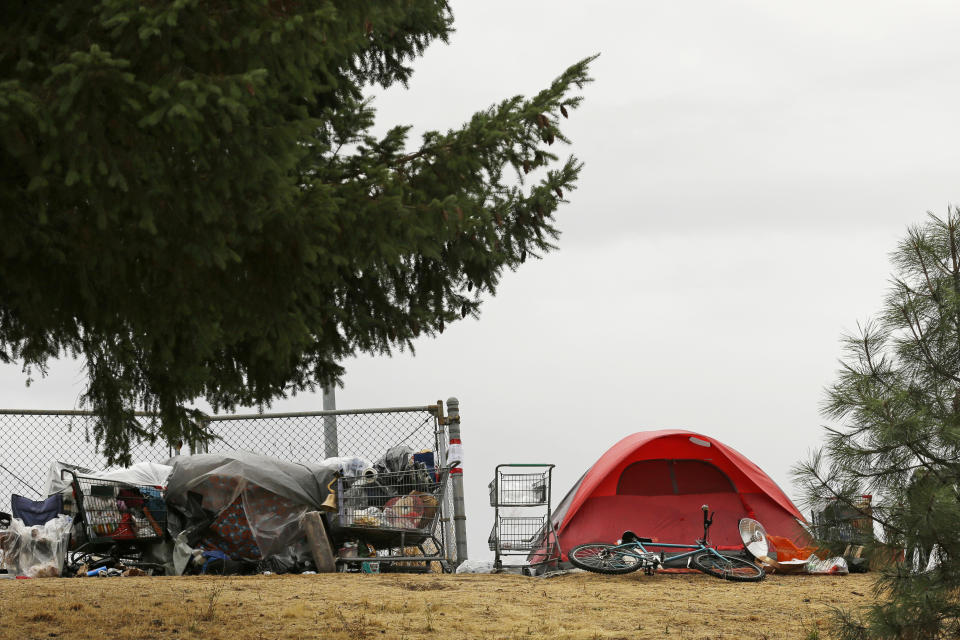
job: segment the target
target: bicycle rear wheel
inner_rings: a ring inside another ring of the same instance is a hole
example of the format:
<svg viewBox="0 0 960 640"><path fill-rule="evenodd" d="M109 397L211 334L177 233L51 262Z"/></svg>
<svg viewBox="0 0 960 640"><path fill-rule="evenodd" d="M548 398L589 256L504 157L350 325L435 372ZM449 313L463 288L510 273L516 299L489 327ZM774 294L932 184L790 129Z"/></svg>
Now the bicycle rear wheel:
<svg viewBox="0 0 960 640"><path fill-rule="evenodd" d="M574 547L568 554L568 558L574 566L589 571L602 574L626 574L640 569L643 565L640 558L632 554L628 549L617 545L602 543L589 543Z"/></svg>
<svg viewBox="0 0 960 640"><path fill-rule="evenodd" d="M726 580L742 582L757 582L763 580L765 576L764 569L746 560L732 556L721 555L710 552L702 552L692 557L692 565L697 569L712 576Z"/></svg>

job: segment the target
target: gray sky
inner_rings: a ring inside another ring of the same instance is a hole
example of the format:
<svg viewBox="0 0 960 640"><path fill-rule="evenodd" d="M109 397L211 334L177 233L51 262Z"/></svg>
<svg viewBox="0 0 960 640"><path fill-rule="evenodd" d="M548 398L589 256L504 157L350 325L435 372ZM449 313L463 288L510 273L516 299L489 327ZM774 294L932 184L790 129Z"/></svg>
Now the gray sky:
<svg viewBox="0 0 960 640"><path fill-rule="evenodd" d="M599 52L584 104L565 125L576 155L586 163L579 186L558 214L561 250L504 277L499 296L486 302L481 319L452 325L439 339L419 341L416 356L353 359L337 402L340 408L424 404L455 394L462 402L470 552L483 557L493 512L487 505L486 486L498 462L556 462L557 500L598 456L621 437L644 428L681 427L711 435L749 456L793 496L788 470L821 436L820 403L837 367L840 334L878 309L890 269L887 256L907 225L960 200L955 178L960 159L956 106L960 101L960 5L953 2L606 2L454 1L457 31L448 46L434 45L419 63L409 90L393 89L377 97L382 126L409 122L419 132L456 126L476 110L511 95L534 93L579 58ZM26 390L17 367L0 368L0 407L72 408L83 384L77 364L69 361ZM319 408L321 398L301 396L274 406L285 411Z"/></svg>

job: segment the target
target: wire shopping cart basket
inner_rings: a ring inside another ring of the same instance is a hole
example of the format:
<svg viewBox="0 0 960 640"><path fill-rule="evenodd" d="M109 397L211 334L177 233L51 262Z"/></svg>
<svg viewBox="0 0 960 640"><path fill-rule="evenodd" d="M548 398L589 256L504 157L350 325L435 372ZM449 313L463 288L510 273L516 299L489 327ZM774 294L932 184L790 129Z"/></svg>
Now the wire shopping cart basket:
<svg viewBox="0 0 960 640"><path fill-rule="evenodd" d="M493 481L489 482L490 503L495 509L494 524L488 539L489 549L495 553L494 569L500 570L506 567L520 567L529 572L545 570L550 566L557 566L560 556L560 552L556 532L551 521L551 492L553 464L501 464L496 467ZM503 564L503 556L527 556L523 564Z"/></svg>
<svg viewBox="0 0 960 640"><path fill-rule="evenodd" d="M167 510L161 487L135 484L82 475L70 470L64 470L62 474L70 476L76 510L76 519L79 525L79 539L75 540L74 556L96 557L100 559L110 558L128 565L138 565L153 569L150 563L140 563L142 543L152 543L164 539L167 520Z"/></svg>
<svg viewBox="0 0 960 640"><path fill-rule="evenodd" d="M417 469L404 471L341 477L337 482L337 511L331 517L334 536L342 540L356 541L361 552L372 547L368 556L340 556L338 563L346 566L374 562L384 571L429 572L431 563L437 562L445 572L452 568L446 556L444 535L439 523L449 482L450 467L429 470Z"/></svg>

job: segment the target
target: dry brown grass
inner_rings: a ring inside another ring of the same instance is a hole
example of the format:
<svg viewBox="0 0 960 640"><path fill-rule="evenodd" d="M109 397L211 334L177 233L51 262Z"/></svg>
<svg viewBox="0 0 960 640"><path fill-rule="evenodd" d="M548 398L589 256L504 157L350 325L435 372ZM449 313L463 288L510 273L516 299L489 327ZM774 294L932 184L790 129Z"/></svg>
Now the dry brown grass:
<svg viewBox="0 0 960 640"><path fill-rule="evenodd" d="M422 639L451 635L472 639L562 639L671 638L695 640L725 638L778 640L815 638L831 606L858 606L869 602L872 576L772 576L760 584L727 583L701 574L675 574L610 576L576 573L543 580L510 575L386 575L340 574L298 576L48 579L0 582L0 639L61 638L84 640L167 638L230 640L302 639L369 640L377 638Z"/></svg>

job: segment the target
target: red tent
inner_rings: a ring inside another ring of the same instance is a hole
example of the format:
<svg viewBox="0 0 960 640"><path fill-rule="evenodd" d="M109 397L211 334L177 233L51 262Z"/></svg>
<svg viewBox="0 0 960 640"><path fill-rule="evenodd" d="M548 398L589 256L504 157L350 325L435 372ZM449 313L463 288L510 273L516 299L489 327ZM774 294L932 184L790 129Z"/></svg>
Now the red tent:
<svg viewBox="0 0 960 640"><path fill-rule="evenodd" d="M769 476L740 453L710 437L684 430L660 430L635 433L614 444L579 480L553 512L552 518L564 554L574 546L589 542L614 542L626 529L656 541L686 544L703 536L701 505L706 504L716 513L709 540L720 549L733 550L743 548L738 529L739 519L747 517L759 520L769 533L803 542L805 535L796 519L804 520L802 514Z"/></svg>

